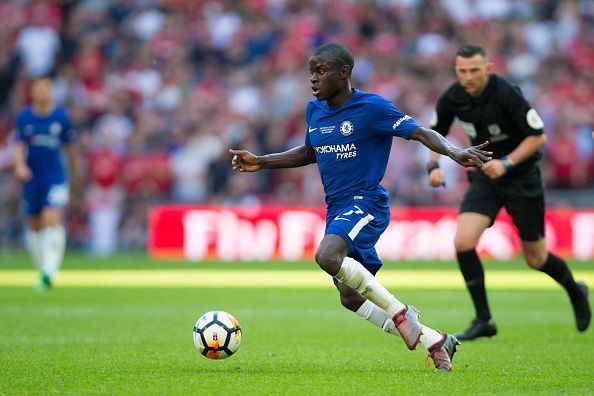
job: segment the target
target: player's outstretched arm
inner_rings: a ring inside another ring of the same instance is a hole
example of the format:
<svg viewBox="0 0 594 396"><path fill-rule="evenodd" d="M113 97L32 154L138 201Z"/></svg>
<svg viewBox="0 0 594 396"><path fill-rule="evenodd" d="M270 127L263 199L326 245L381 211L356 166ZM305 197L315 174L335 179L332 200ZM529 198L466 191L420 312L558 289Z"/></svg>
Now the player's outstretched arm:
<svg viewBox="0 0 594 396"><path fill-rule="evenodd" d="M229 149L229 153L233 155L232 162L232 168L241 172L254 172L263 169L291 168L304 166L316 162L315 152L312 148L302 145L284 152L265 155L261 156L257 156L250 152L245 150L241 150Z"/></svg>
<svg viewBox="0 0 594 396"><path fill-rule="evenodd" d="M418 141L434 152L448 156L461 165L467 167L481 165L485 162L491 160L492 152L483 150L489 143L488 141L478 145L462 149L453 145L439 133L430 129L419 127L412 133L410 138Z"/></svg>

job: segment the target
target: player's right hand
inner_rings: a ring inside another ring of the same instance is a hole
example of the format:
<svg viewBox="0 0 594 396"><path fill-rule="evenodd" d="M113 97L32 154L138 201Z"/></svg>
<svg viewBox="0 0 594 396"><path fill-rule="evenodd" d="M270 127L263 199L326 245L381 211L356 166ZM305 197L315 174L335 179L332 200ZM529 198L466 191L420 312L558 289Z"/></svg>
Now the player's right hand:
<svg viewBox="0 0 594 396"><path fill-rule="evenodd" d="M492 159L493 152L483 150L489 143L489 141L484 142L484 143L463 149L457 149L449 154L451 158L459 164L465 167L469 167L482 166L486 162Z"/></svg>
<svg viewBox="0 0 594 396"><path fill-rule="evenodd" d="M23 164L19 165L16 165L14 169L15 176L18 180L22 182L26 182L30 180L32 178L32 174L31 170L27 165Z"/></svg>
<svg viewBox="0 0 594 396"><path fill-rule="evenodd" d="M430 186L433 187L437 187L444 186L445 184L445 178L444 174L442 170L438 168L437 168L435 169L434 169L430 172L428 181Z"/></svg>
<svg viewBox="0 0 594 396"><path fill-rule="evenodd" d="M233 170L238 170L241 172L253 172L257 171L261 169L261 167L258 163L258 157L250 152L245 150L239 150L229 149L229 153L233 155L232 162L232 166Z"/></svg>

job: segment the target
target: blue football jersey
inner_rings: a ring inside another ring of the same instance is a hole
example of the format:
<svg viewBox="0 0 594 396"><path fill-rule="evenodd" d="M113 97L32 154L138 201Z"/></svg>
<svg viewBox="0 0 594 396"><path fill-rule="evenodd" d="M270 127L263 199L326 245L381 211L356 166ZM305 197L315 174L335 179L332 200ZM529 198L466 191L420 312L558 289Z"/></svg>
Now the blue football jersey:
<svg viewBox="0 0 594 396"><path fill-rule="evenodd" d="M311 100L307 106L306 117L308 128L305 139L305 145L315 150L318 167L326 195L326 202L328 206L351 199L372 199L388 206L388 192L379 184L384 176L394 135L409 140L411 133L420 126L414 119L398 110L390 101L378 95L367 93L353 89L353 94L348 103L336 109L330 109L325 101Z"/></svg>
<svg viewBox="0 0 594 396"><path fill-rule="evenodd" d="M16 120L16 140L24 143L26 147L27 163L33 174L33 179L47 181L54 183L62 183L65 179L65 170L62 162L61 149L63 145L72 142L75 138L69 117L65 110L61 108L55 108L49 115L39 116L33 112L31 107L26 107L19 114Z"/></svg>

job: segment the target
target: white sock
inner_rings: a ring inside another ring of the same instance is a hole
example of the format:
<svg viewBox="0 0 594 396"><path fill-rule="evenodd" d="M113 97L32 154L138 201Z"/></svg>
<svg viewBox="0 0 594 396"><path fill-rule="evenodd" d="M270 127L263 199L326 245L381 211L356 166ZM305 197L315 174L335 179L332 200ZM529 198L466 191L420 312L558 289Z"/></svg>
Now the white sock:
<svg viewBox="0 0 594 396"><path fill-rule="evenodd" d="M61 265L64 253L65 245L65 229L61 226L57 226L53 227L46 227L41 232L42 236L41 240L43 252L43 271L51 277L57 273Z"/></svg>
<svg viewBox="0 0 594 396"><path fill-rule="evenodd" d="M421 344L427 349L438 342L442 340L443 334L426 326L421 324L422 332L420 339Z"/></svg>
<svg viewBox="0 0 594 396"><path fill-rule="evenodd" d="M400 302L381 285L378 280L357 261L349 257L345 257L341 266L335 277L342 282L359 292L364 297L369 300L383 310L391 318L406 306Z"/></svg>
<svg viewBox="0 0 594 396"><path fill-rule="evenodd" d="M25 239L27 250L35 267L37 267L40 271L42 268L42 258L41 233L30 228L27 228L25 234Z"/></svg>
<svg viewBox="0 0 594 396"><path fill-rule="evenodd" d="M400 336L400 334L397 330L393 321L382 309L367 299L356 312L359 316L368 321L374 325L381 328L387 333L395 335Z"/></svg>

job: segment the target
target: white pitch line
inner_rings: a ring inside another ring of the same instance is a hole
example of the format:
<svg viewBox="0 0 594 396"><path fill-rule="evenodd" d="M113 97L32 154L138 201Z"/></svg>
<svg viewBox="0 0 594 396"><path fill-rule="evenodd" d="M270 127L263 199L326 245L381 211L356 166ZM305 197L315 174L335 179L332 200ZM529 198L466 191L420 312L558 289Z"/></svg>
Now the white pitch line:
<svg viewBox="0 0 594 396"><path fill-rule="evenodd" d="M249 288L332 288L332 279L321 271L294 270L280 271L258 270L207 270L162 269L158 270L64 270L57 277L54 284L58 287L80 287L99 288L103 287L126 288L183 287L220 288L226 287ZM462 275L455 271L429 270L407 271L393 270L385 270L378 273L378 278L387 288L404 289L465 290ZM558 285L543 273L528 271L491 271L486 273L487 287L491 289L558 289ZM31 287L37 279L37 273L32 270L0 270L0 287ZM575 275L576 279L584 279L589 285L594 285L594 271L577 271Z"/></svg>

